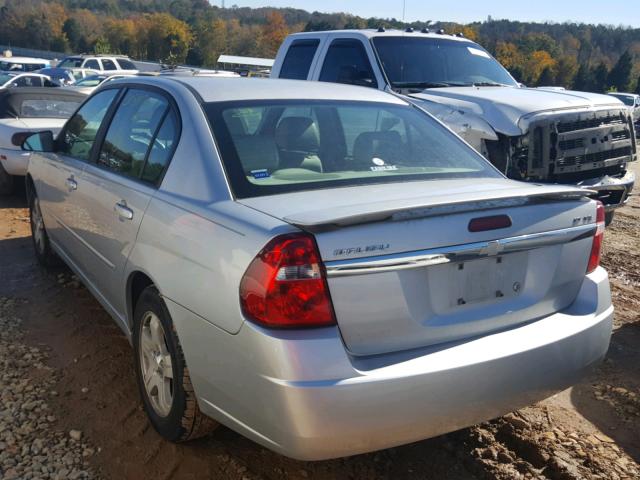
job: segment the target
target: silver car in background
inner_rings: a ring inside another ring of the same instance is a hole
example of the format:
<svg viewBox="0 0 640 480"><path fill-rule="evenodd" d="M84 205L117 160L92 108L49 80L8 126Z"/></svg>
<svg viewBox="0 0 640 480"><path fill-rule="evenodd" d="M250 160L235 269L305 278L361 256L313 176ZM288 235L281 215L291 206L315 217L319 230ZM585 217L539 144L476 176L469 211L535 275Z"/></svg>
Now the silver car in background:
<svg viewBox="0 0 640 480"><path fill-rule="evenodd" d="M350 455L407 443L458 429L535 402L565 388L607 353L613 313L607 273L598 265L604 225L604 207L574 187L531 185L508 180L462 140L428 114L396 96L365 88L308 82L168 76L120 79L101 86L69 121L55 140L49 131L28 136L22 148L33 151L27 180L35 253L42 264L53 265L58 255L73 269L132 341L140 394L153 427L170 441L184 441L207 433L219 422L284 455L310 460Z"/></svg>

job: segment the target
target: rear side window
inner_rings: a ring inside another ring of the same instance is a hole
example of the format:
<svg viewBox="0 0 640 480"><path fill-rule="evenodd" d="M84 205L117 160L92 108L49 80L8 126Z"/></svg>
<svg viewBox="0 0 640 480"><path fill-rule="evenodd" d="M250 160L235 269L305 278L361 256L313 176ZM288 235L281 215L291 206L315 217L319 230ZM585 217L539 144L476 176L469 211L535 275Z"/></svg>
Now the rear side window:
<svg viewBox="0 0 640 480"><path fill-rule="evenodd" d="M306 80L308 76L311 65L319 44L319 40L315 39L299 40L293 42L290 46L283 62L279 77L285 79L289 79Z"/></svg>
<svg viewBox="0 0 640 480"><path fill-rule="evenodd" d="M136 70L137 68L134 63L126 59L117 59L117 63L119 64L121 69L128 70Z"/></svg>
<svg viewBox="0 0 640 480"><path fill-rule="evenodd" d="M112 60L108 59L102 59L102 62L104 70L116 70L118 69L116 65Z"/></svg>
<svg viewBox="0 0 640 480"><path fill-rule="evenodd" d="M377 88L377 82L363 44L359 40L353 39L339 39L333 41L328 50L319 79L321 81L356 85Z"/></svg>
<svg viewBox="0 0 640 480"><path fill-rule="evenodd" d="M171 108L166 115L164 120L155 138L142 174L142 179L153 184L158 184L168 164L176 145L178 138L179 124L176 112Z"/></svg>
<svg viewBox="0 0 640 480"><path fill-rule="evenodd" d="M144 90L131 89L125 95L113 117L97 160L98 165L128 177L139 178L142 173L146 157L158 128L168 108L168 102L163 96Z"/></svg>
<svg viewBox="0 0 640 480"><path fill-rule="evenodd" d="M97 93L86 102L73 116L66 124L64 132L58 139L59 145L58 149L60 153L65 154L78 159L87 161L90 159L93 146L102 121L115 97L119 91L115 89L111 89Z"/></svg>

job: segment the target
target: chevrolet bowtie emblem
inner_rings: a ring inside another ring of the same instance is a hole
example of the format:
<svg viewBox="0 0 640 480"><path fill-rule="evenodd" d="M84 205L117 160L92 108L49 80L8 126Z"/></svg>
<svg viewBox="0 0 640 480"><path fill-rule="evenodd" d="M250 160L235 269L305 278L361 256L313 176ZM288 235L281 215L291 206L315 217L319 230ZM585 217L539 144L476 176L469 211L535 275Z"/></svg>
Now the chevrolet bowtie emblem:
<svg viewBox="0 0 640 480"><path fill-rule="evenodd" d="M482 248L482 253L488 256L495 256L499 254L504 248L504 246L498 241L491 241L489 242L488 242L487 246Z"/></svg>

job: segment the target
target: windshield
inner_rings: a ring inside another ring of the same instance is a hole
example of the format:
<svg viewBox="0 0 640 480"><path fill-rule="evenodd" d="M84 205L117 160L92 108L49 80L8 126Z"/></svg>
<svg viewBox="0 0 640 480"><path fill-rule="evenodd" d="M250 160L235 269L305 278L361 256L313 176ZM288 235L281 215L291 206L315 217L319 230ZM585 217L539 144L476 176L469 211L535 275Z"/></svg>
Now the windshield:
<svg viewBox="0 0 640 480"><path fill-rule="evenodd" d="M377 103L324 101L247 101L207 104L205 108L222 154L222 159L235 195L241 198L297 191L375 183L395 183L413 180L494 177L500 176L484 159L449 131L416 107Z"/></svg>
<svg viewBox="0 0 640 480"><path fill-rule="evenodd" d="M16 77L14 75L4 74L0 74L0 86L3 86L10 81Z"/></svg>
<svg viewBox="0 0 640 480"><path fill-rule="evenodd" d="M454 86L502 86L500 85L517 86L516 82L502 66L481 47L471 42L434 38L382 37L375 37L373 43L392 88L432 88Z"/></svg>
<svg viewBox="0 0 640 480"><path fill-rule="evenodd" d="M59 68L80 68L82 65L83 59L81 58L64 58L58 65Z"/></svg>
<svg viewBox="0 0 640 480"><path fill-rule="evenodd" d="M47 99L24 99L20 105L20 117L25 118L69 118L76 110L82 101L81 99L60 98L60 99L53 98Z"/></svg>
<svg viewBox="0 0 640 480"><path fill-rule="evenodd" d="M106 77L96 76L90 76L76 82L75 84L76 86L89 87L93 87L97 86L104 81Z"/></svg>
<svg viewBox="0 0 640 480"><path fill-rule="evenodd" d="M610 94L613 96L623 102L625 105L630 106L634 106L635 102L635 98L627 95L622 95Z"/></svg>

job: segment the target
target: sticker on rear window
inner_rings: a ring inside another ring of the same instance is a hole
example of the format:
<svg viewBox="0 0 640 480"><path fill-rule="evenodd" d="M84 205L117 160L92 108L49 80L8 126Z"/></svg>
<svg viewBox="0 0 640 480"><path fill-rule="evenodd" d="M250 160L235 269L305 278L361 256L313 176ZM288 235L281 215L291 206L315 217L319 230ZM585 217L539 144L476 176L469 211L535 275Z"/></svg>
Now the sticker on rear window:
<svg viewBox="0 0 640 480"><path fill-rule="evenodd" d="M486 52L480 49L475 48L471 47L467 47L468 51L472 54L478 56L484 57L486 58L490 58L490 55Z"/></svg>
<svg viewBox="0 0 640 480"><path fill-rule="evenodd" d="M270 177L270 175L267 169L262 169L258 170L253 170L250 172L254 179L261 179Z"/></svg>
<svg viewBox="0 0 640 480"><path fill-rule="evenodd" d="M380 166L371 166L370 169L372 171L388 171L397 170L398 168L397 166L393 165L382 165Z"/></svg>

